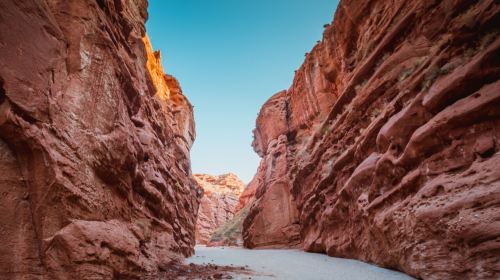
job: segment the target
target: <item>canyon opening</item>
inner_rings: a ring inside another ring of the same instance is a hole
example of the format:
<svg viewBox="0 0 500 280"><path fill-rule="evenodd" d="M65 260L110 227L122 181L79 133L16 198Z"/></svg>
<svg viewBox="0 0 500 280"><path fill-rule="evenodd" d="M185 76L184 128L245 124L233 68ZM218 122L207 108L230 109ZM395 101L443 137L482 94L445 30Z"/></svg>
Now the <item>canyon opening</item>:
<svg viewBox="0 0 500 280"><path fill-rule="evenodd" d="M500 3L495 0L310 0L218 0L211 1L191 0L0 0L0 230L0 279L445 279L500 279Z"/></svg>

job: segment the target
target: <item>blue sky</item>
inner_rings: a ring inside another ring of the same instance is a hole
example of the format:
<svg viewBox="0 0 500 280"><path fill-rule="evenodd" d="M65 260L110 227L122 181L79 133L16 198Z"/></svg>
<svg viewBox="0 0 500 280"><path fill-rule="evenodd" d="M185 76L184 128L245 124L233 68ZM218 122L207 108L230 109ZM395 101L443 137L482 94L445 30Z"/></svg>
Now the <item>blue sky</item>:
<svg viewBox="0 0 500 280"><path fill-rule="evenodd" d="M193 173L206 173L216 175L232 171L248 183L255 173L260 159L251 148L252 130L255 126L255 119L263 103L276 92L289 88L293 79L294 72L303 62L305 53L311 50L317 40L321 39L324 24L331 22L338 1L332 0L149 0L149 18L146 27L154 49L161 50L164 70L178 79L185 94L194 106L197 137L191 153Z"/></svg>

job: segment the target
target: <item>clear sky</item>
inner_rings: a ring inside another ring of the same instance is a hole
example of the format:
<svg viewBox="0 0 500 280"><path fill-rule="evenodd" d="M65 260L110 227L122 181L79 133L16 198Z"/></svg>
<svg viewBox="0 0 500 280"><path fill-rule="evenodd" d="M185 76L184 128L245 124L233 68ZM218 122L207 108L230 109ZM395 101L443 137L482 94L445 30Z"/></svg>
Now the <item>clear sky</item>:
<svg viewBox="0 0 500 280"><path fill-rule="evenodd" d="M185 94L194 106L197 137L191 153L193 173L206 173L216 175L233 171L246 183L250 181L257 169L260 160L251 147L252 135L256 117L263 103L276 92L289 88L293 79L294 72L303 62L305 53L311 50L317 40L321 39L324 24L331 22L338 1L334 0L150 0L147 30L154 49L161 50L164 70L178 79Z"/></svg>

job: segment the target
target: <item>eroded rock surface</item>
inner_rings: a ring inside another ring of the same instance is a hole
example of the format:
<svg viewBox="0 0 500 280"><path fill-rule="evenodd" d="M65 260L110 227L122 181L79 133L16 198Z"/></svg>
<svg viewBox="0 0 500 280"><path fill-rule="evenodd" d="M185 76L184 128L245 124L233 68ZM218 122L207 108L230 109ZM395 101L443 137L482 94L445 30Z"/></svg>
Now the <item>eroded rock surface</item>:
<svg viewBox="0 0 500 280"><path fill-rule="evenodd" d="M255 199L255 192L258 185L256 180L252 180L244 189L239 196L237 205L234 209L234 215L223 223L219 225L214 229L207 242L206 245L211 246L236 246L240 247L243 246L242 232L243 222L249 212L250 207Z"/></svg>
<svg viewBox="0 0 500 280"><path fill-rule="evenodd" d="M208 239L207 245L211 247L216 246L231 246L242 247L243 245L242 230L243 232L243 223L249 212L251 204L246 204L243 208L236 211L231 219L227 220L227 221L216 228L211 235L209 241Z"/></svg>
<svg viewBox="0 0 500 280"><path fill-rule="evenodd" d="M242 235L243 227L243 223L249 212L251 206L255 200L255 193L258 186L258 181L254 178L245 188L241 194L239 195L238 202L235 208L233 217L217 227L213 232L210 237L207 244L209 246L243 246L243 240Z"/></svg>
<svg viewBox="0 0 500 280"><path fill-rule="evenodd" d="M342 0L339 5L332 25L326 25L323 38L306 57L289 90L276 94L262 108L256 123L254 149L263 159L254 180L258 182L255 201L244 223L243 237L247 247L285 247L302 246L306 251L323 252L333 256L355 258L400 270L424 279L495 279L500 277L500 103L500 40L499 36L500 16L498 2L492 0L478 1L380 1Z"/></svg>
<svg viewBox="0 0 500 280"><path fill-rule="evenodd" d="M241 194L240 193L238 205L236 209L238 211L250 204L254 201L255 195L256 190L258 185L256 181L252 180L245 188Z"/></svg>
<svg viewBox="0 0 500 280"><path fill-rule="evenodd" d="M195 241L195 222L200 192L191 176L189 151L195 135L192 108L174 78L164 75L159 63L159 52L154 53L145 36L144 23L147 17L147 0L14 1L0 1L0 188L2 193L0 200L2 245L0 249L0 279L119 279L142 278L168 266L170 262L192 254Z"/></svg>
<svg viewBox="0 0 500 280"><path fill-rule="evenodd" d="M196 242L199 244L207 244L215 230L233 217L236 212L239 202L239 198L245 187L245 185L235 174L230 173L217 176L202 174L194 174L194 178L201 189L203 189L204 193L200 203L196 228Z"/></svg>

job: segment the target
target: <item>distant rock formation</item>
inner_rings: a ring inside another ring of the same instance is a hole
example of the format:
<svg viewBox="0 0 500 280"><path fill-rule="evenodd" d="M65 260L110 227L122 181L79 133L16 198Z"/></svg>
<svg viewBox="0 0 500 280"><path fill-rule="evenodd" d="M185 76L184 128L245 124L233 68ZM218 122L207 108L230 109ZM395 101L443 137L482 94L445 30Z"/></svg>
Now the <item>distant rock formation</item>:
<svg viewBox="0 0 500 280"><path fill-rule="evenodd" d="M306 57L289 90L278 93L264 104L257 119L253 148L263 158L254 180L258 184L254 202L244 223L243 237L246 247L301 247L308 251L326 253L331 256L354 258L401 270L409 274L426 279L500 279L499 255L500 245L500 81L500 6L498 1L411 1L341 0L332 25L326 25L323 38Z"/></svg>
<svg viewBox="0 0 500 280"><path fill-rule="evenodd" d="M247 204L243 208L236 211L233 217L222 224L215 228L208 241L206 245L209 246L231 246L242 247L243 245L242 233L243 223L244 220L248 214L249 210L251 204Z"/></svg>
<svg viewBox="0 0 500 280"><path fill-rule="evenodd" d="M255 192L257 185L255 180L252 180L244 189L239 196L238 201L233 211L234 212L233 216L213 229L208 240L204 243L208 246L243 246L242 232L243 222L247 215L248 215L249 209L254 200Z"/></svg>
<svg viewBox="0 0 500 280"><path fill-rule="evenodd" d="M214 176L205 174L195 174L193 175L199 187L203 189L204 193L200 203L196 228L196 242L200 244L208 244L212 235L217 228L232 218L236 212L239 201L239 197L246 186L235 174L229 173L218 176Z"/></svg>
<svg viewBox="0 0 500 280"><path fill-rule="evenodd" d="M195 241L195 219L201 193L191 175L189 151L195 137L192 107L182 93L176 79L164 74L159 62L159 53L153 51L145 35L144 23L147 17L147 0L126 1L122 0L32 1L5 0L0 2L0 188L2 193L0 200L2 245L0 249L0 279L141 279L169 266L170 262L192 254Z"/></svg>

